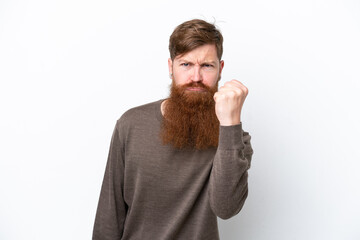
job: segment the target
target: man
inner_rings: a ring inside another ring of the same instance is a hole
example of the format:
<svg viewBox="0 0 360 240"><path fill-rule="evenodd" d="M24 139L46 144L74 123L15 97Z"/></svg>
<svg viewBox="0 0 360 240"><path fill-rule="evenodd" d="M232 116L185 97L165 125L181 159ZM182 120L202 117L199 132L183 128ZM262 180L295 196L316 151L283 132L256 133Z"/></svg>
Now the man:
<svg viewBox="0 0 360 240"><path fill-rule="evenodd" d="M219 239L217 216L223 219L227 219L235 215L241 210L248 193L247 174L253 152L250 142L250 135L242 130L241 109L249 90L240 82L235 79L225 83L223 87L217 89L224 63L221 59L223 37L214 25L201 20L194 19L179 25L171 35L169 44L170 56L168 63L170 76L172 80L171 92L169 98L134 108L123 114L117 122L113 133L93 231L93 239L147 239L154 240L177 239L195 240L210 239Z"/></svg>

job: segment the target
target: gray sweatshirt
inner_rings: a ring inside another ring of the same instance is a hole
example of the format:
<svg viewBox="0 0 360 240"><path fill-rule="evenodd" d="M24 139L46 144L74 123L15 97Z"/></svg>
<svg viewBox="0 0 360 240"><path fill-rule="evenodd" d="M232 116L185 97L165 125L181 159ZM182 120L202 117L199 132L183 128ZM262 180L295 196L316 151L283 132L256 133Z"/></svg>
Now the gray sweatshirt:
<svg viewBox="0 0 360 240"><path fill-rule="evenodd" d="M93 231L93 240L113 240L117 239L130 240L170 240L174 239L195 240L212 240L219 239L217 216L223 219L227 219L237 214L243 206L248 193L247 171L250 167L251 159L253 152L250 142L251 136L242 130L242 123L232 126L220 126L219 143L218 147L206 150L178 150L169 145L163 145L159 136L161 124L163 119L160 108L162 100L154 102L131 109L124 113L117 122L112 136L108 158L100 195Z"/></svg>

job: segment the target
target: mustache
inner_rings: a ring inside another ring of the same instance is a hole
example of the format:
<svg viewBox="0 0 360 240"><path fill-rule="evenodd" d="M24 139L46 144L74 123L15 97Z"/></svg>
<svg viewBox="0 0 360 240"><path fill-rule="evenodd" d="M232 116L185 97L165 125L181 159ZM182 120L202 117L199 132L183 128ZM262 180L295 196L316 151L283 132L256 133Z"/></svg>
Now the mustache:
<svg viewBox="0 0 360 240"><path fill-rule="evenodd" d="M185 84L180 87L182 91L183 91L188 88L201 88L207 91L209 91L212 89L201 82L190 82L192 83Z"/></svg>

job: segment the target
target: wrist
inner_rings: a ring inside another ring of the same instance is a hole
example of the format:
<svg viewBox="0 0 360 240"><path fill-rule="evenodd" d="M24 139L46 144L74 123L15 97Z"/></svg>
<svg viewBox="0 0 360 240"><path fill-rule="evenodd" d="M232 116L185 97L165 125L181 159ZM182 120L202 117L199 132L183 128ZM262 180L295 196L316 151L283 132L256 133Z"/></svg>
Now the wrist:
<svg viewBox="0 0 360 240"><path fill-rule="evenodd" d="M220 121L220 126L230 126L237 125L241 123L241 121L239 118L238 120L228 121Z"/></svg>

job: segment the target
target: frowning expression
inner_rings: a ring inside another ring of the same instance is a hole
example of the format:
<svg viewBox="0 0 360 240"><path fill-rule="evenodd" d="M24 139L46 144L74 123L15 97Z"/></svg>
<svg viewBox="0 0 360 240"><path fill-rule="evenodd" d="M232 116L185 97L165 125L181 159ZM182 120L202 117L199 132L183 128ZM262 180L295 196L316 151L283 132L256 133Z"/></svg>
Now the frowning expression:
<svg viewBox="0 0 360 240"><path fill-rule="evenodd" d="M168 61L169 72L172 76L173 82L178 86L191 83L202 83L209 87L214 87L220 79L222 70L224 65L224 62L218 58L216 48L214 44L208 44L198 47L191 51L179 56L175 57L173 61L170 58ZM204 90L200 87L188 87L187 91L195 92L199 91L200 92Z"/></svg>

